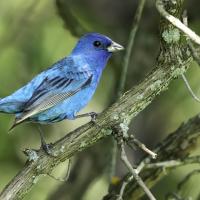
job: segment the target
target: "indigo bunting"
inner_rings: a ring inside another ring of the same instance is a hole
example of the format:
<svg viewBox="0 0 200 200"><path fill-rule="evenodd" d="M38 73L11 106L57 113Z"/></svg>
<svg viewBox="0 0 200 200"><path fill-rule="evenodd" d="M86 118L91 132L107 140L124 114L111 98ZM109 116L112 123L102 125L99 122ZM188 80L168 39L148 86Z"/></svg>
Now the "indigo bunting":
<svg viewBox="0 0 200 200"><path fill-rule="evenodd" d="M11 129L23 122L36 122L42 124L54 123L66 119L75 119L79 117L91 116L93 118L97 115L93 112L79 115L76 114L84 107L85 107L92 97L98 85L102 72L113 52L124 49L123 47L105 36L98 33L89 33L81 37L69 56L65 57L54 64L53 65L36 76L24 86L5 98L0 99L0 112L15 114L15 120ZM46 144L42 138L42 147L45 147Z"/></svg>

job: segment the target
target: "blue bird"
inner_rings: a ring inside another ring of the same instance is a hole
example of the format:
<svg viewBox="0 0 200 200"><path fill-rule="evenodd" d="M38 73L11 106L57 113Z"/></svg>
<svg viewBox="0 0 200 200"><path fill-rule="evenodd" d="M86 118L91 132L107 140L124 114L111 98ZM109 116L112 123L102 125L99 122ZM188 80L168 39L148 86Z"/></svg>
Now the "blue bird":
<svg viewBox="0 0 200 200"><path fill-rule="evenodd" d="M47 124L61 121L65 119L75 119L79 117L91 116L92 120L96 117L96 112L87 113L80 115L76 114L84 107L85 107L92 97L98 85L102 72L113 52L124 49L123 47L105 36L98 33L89 33L80 38L80 39L68 57L65 57L57 62L47 69L36 76L24 86L5 98L0 99L0 112L15 114L15 120L11 130L17 125L23 122L36 122L42 124ZM47 150L47 146L40 132L43 150Z"/></svg>

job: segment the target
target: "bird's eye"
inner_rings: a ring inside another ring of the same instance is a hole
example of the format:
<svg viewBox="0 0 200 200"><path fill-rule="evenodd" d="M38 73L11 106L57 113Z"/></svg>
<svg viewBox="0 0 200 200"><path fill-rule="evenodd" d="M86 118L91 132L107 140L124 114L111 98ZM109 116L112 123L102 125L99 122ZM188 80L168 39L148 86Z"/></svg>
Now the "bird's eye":
<svg viewBox="0 0 200 200"><path fill-rule="evenodd" d="M94 41L93 45L96 47L97 47L101 46L101 42L99 41Z"/></svg>

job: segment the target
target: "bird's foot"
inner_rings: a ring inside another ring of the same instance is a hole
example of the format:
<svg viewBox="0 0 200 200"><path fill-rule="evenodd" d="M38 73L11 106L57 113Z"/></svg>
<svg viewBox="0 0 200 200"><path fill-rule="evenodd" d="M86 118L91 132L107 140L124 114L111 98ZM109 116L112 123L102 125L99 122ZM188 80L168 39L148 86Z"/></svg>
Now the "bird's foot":
<svg viewBox="0 0 200 200"><path fill-rule="evenodd" d="M75 116L76 120L77 118L86 117L90 117L91 118L91 122L96 125L99 126L96 122L96 121L98 114L95 112L88 112L90 113L86 113L78 115Z"/></svg>
<svg viewBox="0 0 200 200"><path fill-rule="evenodd" d="M55 156L52 151L53 145L51 144L42 143L41 147L42 149L46 154L50 156L55 157Z"/></svg>
<svg viewBox="0 0 200 200"><path fill-rule="evenodd" d="M95 123L96 125L96 121L98 114L96 112L93 112L89 113L89 114L91 118L91 122Z"/></svg>
<svg viewBox="0 0 200 200"><path fill-rule="evenodd" d="M90 113L91 121L92 123L99 128L100 128L100 125L96 122L97 116L100 114L93 112Z"/></svg>
<svg viewBox="0 0 200 200"><path fill-rule="evenodd" d="M38 129L40 135L41 145L41 149L48 155L52 157L57 157L53 154L52 150L53 146L52 142L51 144L47 144L45 141L44 134L40 126L39 124Z"/></svg>

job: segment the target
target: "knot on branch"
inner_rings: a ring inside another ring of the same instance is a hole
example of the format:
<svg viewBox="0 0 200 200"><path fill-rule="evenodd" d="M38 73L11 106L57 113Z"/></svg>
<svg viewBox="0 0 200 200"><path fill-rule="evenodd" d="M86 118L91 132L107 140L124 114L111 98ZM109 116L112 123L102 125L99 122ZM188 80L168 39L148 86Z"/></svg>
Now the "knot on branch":
<svg viewBox="0 0 200 200"><path fill-rule="evenodd" d="M30 149L26 149L22 152L28 157L28 161L31 161L29 162L33 161L33 162L37 161L39 157L36 151L37 150Z"/></svg>

